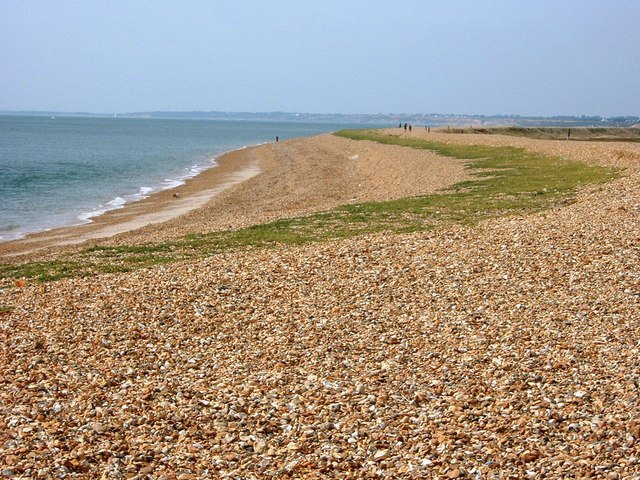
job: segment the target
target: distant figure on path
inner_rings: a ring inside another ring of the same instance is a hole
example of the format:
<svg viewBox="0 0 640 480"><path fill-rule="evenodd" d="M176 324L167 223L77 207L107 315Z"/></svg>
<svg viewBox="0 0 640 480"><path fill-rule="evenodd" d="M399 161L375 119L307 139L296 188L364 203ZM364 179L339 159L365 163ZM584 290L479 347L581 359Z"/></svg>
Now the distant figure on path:
<svg viewBox="0 0 640 480"><path fill-rule="evenodd" d="M567 135L567 139L569 140L571 135L571 129L568 129Z"/></svg>
<svg viewBox="0 0 640 480"><path fill-rule="evenodd" d="M404 130L406 133L407 127L407 123L405 123L404 126Z"/></svg>
<svg viewBox="0 0 640 480"><path fill-rule="evenodd" d="M409 124L409 132L411 132L412 128L411 124L410 126Z"/></svg>
<svg viewBox="0 0 640 480"><path fill-rule="evenodd" d="M277 135L275 141L276 139L276 143L279 142L279 138Z"/></svg>

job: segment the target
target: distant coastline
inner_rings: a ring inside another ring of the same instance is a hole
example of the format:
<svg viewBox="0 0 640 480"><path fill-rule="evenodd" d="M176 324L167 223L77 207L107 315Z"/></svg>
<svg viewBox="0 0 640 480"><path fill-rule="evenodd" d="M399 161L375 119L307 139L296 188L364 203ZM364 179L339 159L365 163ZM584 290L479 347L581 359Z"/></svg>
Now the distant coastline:
<svg viewBox="0 0 640 480"><path fill-rule="evenodd" d="M555 116L551 117L510 115L474 115L425 113L355 114L331 114L288 112L234 112L212 111L163 111L110 113L37 111L0 111L0 115L37 116L57 116L164 119L256 121L291 122L334 123L373 125L407 123L424 126L490 126L555 127L640 127L640 116L618 116L614 117L590 116Z"/></svg>

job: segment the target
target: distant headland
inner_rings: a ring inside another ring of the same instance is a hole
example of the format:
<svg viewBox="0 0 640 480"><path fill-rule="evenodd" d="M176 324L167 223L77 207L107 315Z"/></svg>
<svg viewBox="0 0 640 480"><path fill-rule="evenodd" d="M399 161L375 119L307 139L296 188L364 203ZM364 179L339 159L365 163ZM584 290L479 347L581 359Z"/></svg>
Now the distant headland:
<svg viewBox="0 0 640 480"><path fill-rule="evenodd" d="M590 116L555 116L483 115L419 113L337 114L283 112L235 112L213 111L162 111L115 113L67 112L47 111L0 111L0 115L11 115L96 117L177 119L206 120L264 121L364 124L387 124L392 125L407 122L415 125L434 126L506 126L571 127L640 127L640 116L618 116L614 117Z"/></svg>

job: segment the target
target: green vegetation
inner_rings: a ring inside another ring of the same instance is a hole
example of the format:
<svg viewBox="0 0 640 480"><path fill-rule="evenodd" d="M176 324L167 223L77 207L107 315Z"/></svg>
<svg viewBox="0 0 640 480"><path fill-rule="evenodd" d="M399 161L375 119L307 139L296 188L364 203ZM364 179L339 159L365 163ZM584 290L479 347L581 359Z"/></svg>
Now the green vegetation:
<svg viewBox="0 0 640 480"><path fill-rule="evenodd" d="M605 182L617 176L617 171L535 153L520 148L454 145L408 138L362 130L343 130L336 135L358 140L367 140L433 151L442 156L466 160L474 179L457 184L445 191L436 194L381 202L370 202L340 206L332 210L231 231L220 231L203 234L192 234L167 242L114 247L100 246L61 256L56 261L27 263L19 265L0 265L0 278L32 278L43 281L76 276L84 276L107 272L120 272L249 248L263 248L275 245L298 245L385 231L399 233L424 231L456 224L473 225L484 219L500 216L525 214L569 203L573 200L577 188L587 184Z"/></svg>

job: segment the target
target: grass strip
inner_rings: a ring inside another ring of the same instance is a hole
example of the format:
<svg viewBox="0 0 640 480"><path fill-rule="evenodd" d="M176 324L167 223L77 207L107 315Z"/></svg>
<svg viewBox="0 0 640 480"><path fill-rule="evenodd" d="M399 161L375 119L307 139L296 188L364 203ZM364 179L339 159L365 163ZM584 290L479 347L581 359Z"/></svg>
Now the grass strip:
<svg viewBox="0 0 640 480"><path fill-rule="evenodd" d="M459 183L444 191L435 194L395 200L344 205L331 210L230 231L218 231L205 234L189 234L172 241L124 246L95 246L76 253L62 255L55 261L26 263L18 265L0 264L0 279L27 278L45 281L110 272L124 272L152 266L250 248L265 248L277 245L299 245L311 242L319 242L385 231L399 233L426 231L453 225L474 225L485 219L509 215L520 215L551 208L573 202L577 188L585 185L605 182L617 177L619 171L531 152L523 148L457 145L408 138L366 130L342 130L335 135L357 140L366 140L432 151L444 157L466 160L473 179Z"/></svg>

